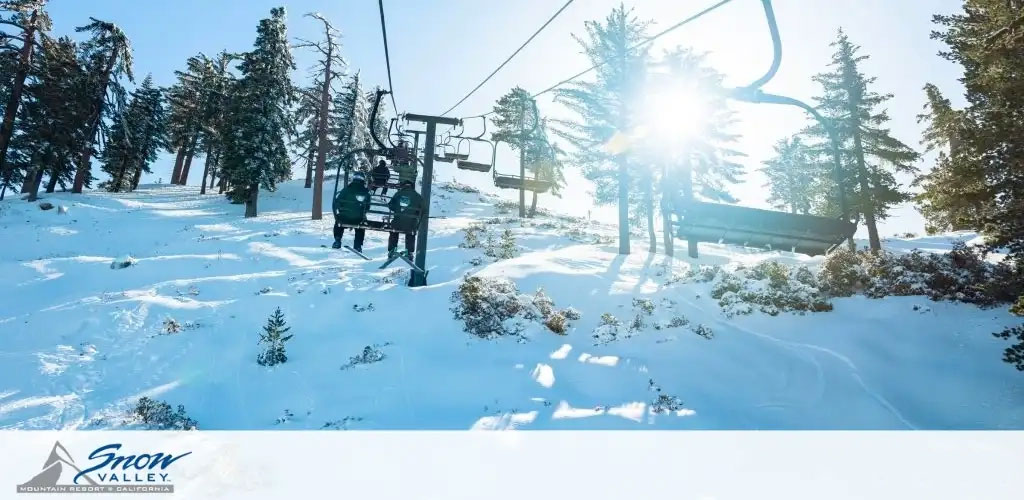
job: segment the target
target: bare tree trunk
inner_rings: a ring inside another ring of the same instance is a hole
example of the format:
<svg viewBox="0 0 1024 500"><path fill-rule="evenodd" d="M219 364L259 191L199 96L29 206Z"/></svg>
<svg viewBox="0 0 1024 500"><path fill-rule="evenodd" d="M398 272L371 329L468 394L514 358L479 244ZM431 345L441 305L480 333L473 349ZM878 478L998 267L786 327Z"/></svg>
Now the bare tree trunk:
<svg viewBox="0 0 1024 500"><path fill-rule="evenodd" d="M127 172L128 164L127 166L128 161L127 157L122 157L121 165L119 167L117 175L112 179L113 192L120 192L122 183Z"/></svg>
<svg viewBox="0 0 1024 500"><path fill-rule="evenodd" d="M691 159L688 157L684 159L682 173L682 189L685 202L689 203L694 201ZM687 238L688 254L690 258L698 258L698 243L695 237L690 236Z"/></svg>
<svg viewBox="0 0 1024 500"><path fill-rule="evenodd" d="M525 144L520 146L520 182L521 180L519 191L519 217L524 218L526 214L525 203L525 192L524 188L525 180Z"/></svg>
<svg viewBox="0 0 1024 500"><path fill-rule="evenodd" d="M327 135L327 125L330 100L330 89L333 76L331 69L333 58L334 45L331 35L331 27L325 19L321 18L325 25L326 53L324 68L324 73L321 92L321 98L317 138L317 155L313 191L311 215L311 220L321 220L323 216L322 212L324 175L327 151L330 147Z"/></svg>
<svg viewBox="0 0 1024 500"><path fill-rule="evenodd" d="M33 48L38 17L38 10L34 10L28 24L25 28L23 46L20 51L17 70L14 77L10 95L6 104L2 124L0 128L0 174L4 179L8 179L10 174L7 172L6 157L9 148L10 140L13 135L15 117L16 117L27 76L32 62Z"/></svg>
<svg viewBox="0 0 1024 500"><path fill-rule="evenodd" d="M59 175L56 168L52 169L50 175L50 177L46 189L46 193L52 193L54 192L59 179Z"/></svg>
<svg viewBox="0 0 1024 500"><path fill-rule="evenodd" d="M132 180L131 185L131 190L133 191L137 189L141 180L141 176L143 172L142 166L137 166L134 171Z"/></svg>
<svg viewBox="0 0 1024 500"><path fill-rule="evenodd" d="M537 210L538 195L537 191L532 191L532 199L530 207L528 216L531 218L535 217ZM534 180L539 180L539 169L534 169Z"/></svg>
<svg viewBox="0 0 1024 500"><path fill-rule="evenodd" d="M665 255L670 257L674 256L674 235L672 231L670 203L665 200L671 200L673 190L668 179L668 172L666 166L662 164L661 179L661 192L662 230L663 244L665 248Z"/></svg>
<svg viewBox="0 0 1024 500"><path fill-rule="evenodd" d="M208 146L206 151L204 165L203 177L202 177L200 194L206 194L206 183L208 175L210 174L212 153L210 145Z"/></svg>
<svg viewBox="0 0 1024 500"><path fill-rule="evenodd" d="M103 104L104 104L106 92L113 69L116 63L116 52L112 52L108 60L108 64L104 71L101 89L94 104L92 122L76 173L72 189L72 193L81 193L86 181L90 177L92 148L102 119Z"/></svg>
<svg viewBox="0 0 1024 500"><path fill-rule="evenodd" d="M178 180L179 180L186 152L186 144L184 143L178 147L178 149L175 162L170 181L170 184L178 184Z"/></svg>
<svg viewBox="0 0 1024 500"><path fill-rule="evenodd" d="M649 253L653 254L657 253L657 238L654 223L654 208L652 179L648 173L648 177L644 183L644 199L647 221L647 227L649 239Z"/></svg>
<svg viewBox="0 0 1024 500"><path fill-rule="evenodd" d="M869 184L868 178L868 174L864 159L864 154L860 134L855 132L854 137L854 144L858 165L858 177L862 192L863 203L862 204L865 217L865 223L868 229L870 249L872 253L876 253L880 251L881 247L873 201L872 191Z"/></svg>
<svg viewBox="0 0 1024 500"><path fill-rule="evenodd" d="M617 156L618 170L618 203L619 245L619 254L624 255L630 254L629 202L629 176L626 159L621 155Z"/></svg>
<svg viewBox="0 0 1024 500"><path fill-rule="evenodd" d="M258 213L257 210L257 206L259 187L259 183L251 184L248 188L249 191L247 200L245 204L245 217L248 218L256 217Z"/></svg>
<svg viewBox="0 0 1024 500"><path fill-rule="evenodd" d="M183 165L179 179L179 185L186 186L191 163L195 153L196 144L198 137L198 132L192 139Z"/></svg>
<svg viewBox="0 0 1024 500"><path fill-rule="evenodd" d="M23 192L28 192L29 194L27 201L32 202L36 201L38 197L38 190L40 186L44 171L43 167L37 167L29 178L31 183L27 190L23 190Z"/></svg>
<svg viewBox="0 0 1024 500"><path fill-rule="evenodd" d="M220 178L218 194L224 194L227 187L227 179L222 174Z"/></svg>
<svg viewBox="0 0 1024 500"><path fill-rule="evenodd" d="M315 144L317 139L312 139L306 158L306 173L305 177L304 188L311 188L312 186L316 147Z"/></svg>

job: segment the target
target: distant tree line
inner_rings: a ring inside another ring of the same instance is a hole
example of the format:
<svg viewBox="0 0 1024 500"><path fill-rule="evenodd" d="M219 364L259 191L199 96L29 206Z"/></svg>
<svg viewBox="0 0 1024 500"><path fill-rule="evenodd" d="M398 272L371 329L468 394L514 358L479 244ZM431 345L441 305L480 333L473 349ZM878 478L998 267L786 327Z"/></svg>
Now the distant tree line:
<svg viewBox="0 0 1024 500"><path fill-rule="evenodd" d="M199 193L214 189L246 207L246 216L256 216L259 189L274 190L277 183L291 178L294 160L306 167L306 187L314 190L313 218L320 218L324 170L337 167L348 150L369 146L369 110L373 91L364 90L358 71L349 76L341 55L340 34L322 15L310 14L325 25L325 40L293 42L288 38L284 8L272 9L269 17L258 22L256 40L248 52L221 51L212 57L201 53L187 59L170 87L160 87L149 74L135 85L133 53L127 33L113 23L95 19L75 30L89 37L80 43L67 36L53 37L45 0L1 0L0 11L0 199L14 191L33 201L41 191L51 193L58 189L75 193L94 186L112 192L132 192L163 151L175 154L170 183L184 186L198 175L198 160L203 161ZM324 55L310 87L299 87L292 82L292 47L317 49ZM382 115L376 125L385 134L387 118ZM100 164L101 178L93 167L94 160Z"/></svg>

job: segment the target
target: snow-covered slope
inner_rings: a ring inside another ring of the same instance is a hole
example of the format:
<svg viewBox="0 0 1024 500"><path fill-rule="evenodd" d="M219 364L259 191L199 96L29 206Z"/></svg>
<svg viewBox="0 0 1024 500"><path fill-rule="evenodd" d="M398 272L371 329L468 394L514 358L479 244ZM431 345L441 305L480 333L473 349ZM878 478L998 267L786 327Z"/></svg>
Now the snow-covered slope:
<svg viewBox="0 0 1024 500"><path fill-rule="evenodd" d="M724 316L704 283L667 283L667 277L696 263L682 257L670 262L636 244L633 256L618 256L613 245L591 242L613 232L599 225L542 218L524 227L513 221L490 225L498 232L509 227L522 249L518 258L492 262L477 249L460 248L466 226L497 215L491 200L478 194L437 189L430 240L428 288L405 288L407 270L398 264L381 271L386 237L370 232L364 251L376 259L369 263L344 250L330 250L330 221L308 221L309 190L288 182L277 193L261 193L259 219L243 219L243 209L216 195L199 196L195 187L147 186L132 194L48 195L45 201L71 208L66 216L15 199L0 203L0 412L0 428L109 428L122 426L132 402L144 395L182 405L203 429L578 429L1024 428L1024 378L1000 359L1004 343L990 334L1016 322L1003 310L911 297L837 299L832 313ZM452 316L450 296L466 273L512 278L524 294L543 287L559 308L571 306L583 313L564 337L533 323L524 339L481 340L465 332ZM270 369L256 364L258 333L276 306L283 310L294 337L287 345L288 362ZM605 312L627 320L635 316L634 298L649 299L656 309L634 336L596 345L592 335ZM767 260L816 265L820 259L702 244L701 265ZM345 367L368 346L377 346L384 360ZM111 261L127 253L137 260L130 268L111 269ZM939 252L952 241L947 238L920 242ZM173 319L182 329L166 335L165 322ZM675 317L686 317L688 326L669 327ZM891 241L892 248L908 248L915 242Z"/></svg>

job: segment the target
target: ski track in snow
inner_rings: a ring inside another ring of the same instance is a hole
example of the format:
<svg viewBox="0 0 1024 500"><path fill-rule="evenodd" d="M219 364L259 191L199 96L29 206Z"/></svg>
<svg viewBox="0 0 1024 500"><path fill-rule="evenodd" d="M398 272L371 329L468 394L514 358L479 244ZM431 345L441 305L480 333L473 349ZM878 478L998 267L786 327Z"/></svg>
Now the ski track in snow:
<svg viewBox="0 0 1024 500"><path fill-rule="evenodd" d="M515 223L495 223L489 231L513 230L522 251L518 258L474 265L482 250L460 248L465 226L499 215L482 195L438 189L433 211L449 218L431 221L430 286L413 290L405 287L406 268L400 263L379 271L385 246L379 234L368 233L366 249L372 263L329 248L330 221L308 221L308 192L292 181L275 193L261 193L259 219L242 219L240 208L215 195L199 196L194 187L147 187L130 194L46 195L72 211L60 217L19 201L5 201L0 221L20 244L0 261L5 281L0 305L0 429L100 429L121 427L132 404L143 395L183 405L204 429L471 429L904 428L1019 428L1024 426L1024 399L1013 370L998 364L1002 345L986 335L1012 319L961 304L941 308L951 329L934 335L956 336L936 358L974 356L957 390L941 402L924 400L932 370L894 362L901 354L852 327L825 333L817 329L840 312L772 317L754 314L758 321L725 317L699 284L665 285L660 269L687 270L694 262L655 257L638 247L634 256L617 256L613 247L571 240L555 218L534 219L554 227L522 227ZM559 307L574 306L584 315L561 337L531 323L524 342L474 339L450 315L448 297L466 273L511 278L526 295L543 286ZM633 297L651 298L663 314L683 314L693 323L713 326L715 338L707 341L684 328L655 331L649 327L596 346L590 336L603 312L629 321ZM288 344L289 362L272 369L256 365L256 338L270 311L280 305L296 337ZM821 259L703 244L700 264L755 263L766 258L812 266ZM373 344L384 359L342 370L340 366ZM677 397L680 405L657 413L652 406L659 396ZM614 235L610 228L582 222L583 235ZM109 269L114 258L128 253L137 260L127 269ZM947 240L920 240L931 251L947 250ZM970 323L978 338L963 337L956 325ZM932 339L922 336L920 350L932 349ZM827 407L841 400L844 412Z"/></svg>

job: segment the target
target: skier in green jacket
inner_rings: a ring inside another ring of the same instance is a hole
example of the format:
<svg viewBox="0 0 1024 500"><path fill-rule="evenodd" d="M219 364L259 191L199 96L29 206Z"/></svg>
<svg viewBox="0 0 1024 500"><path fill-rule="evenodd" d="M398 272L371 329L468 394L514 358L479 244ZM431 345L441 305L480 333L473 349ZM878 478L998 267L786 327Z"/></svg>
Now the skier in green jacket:
<svg viewBox="0 0 1024 500"><path fill-rule="evenodd" d="M414 190L414 181L406 179L400 182L400 188L392 197L389 203L389 208L392 213L392 227L405 235L405 248L411 259L415 249L415 233L419 227L420 216L424 207L423 197ZM388 241L388 250L389 256L393 256L398 244L399 232L391 232Z"/></svg>
<svg viewBox="0 0 1024 500"><path fill-rule="evenodd" d="M357 171L353 176L352 181L338 193L333 202L333 210L335 221L333 229L335 240L331 248L340 249L344 230L343 224L352 225L360 224L365 221L365 217L370 205L370 194L366 186L364 174ZM362 252L362 246L365 236L365 229L358 227L355 231L355 238L353 248L356 252Z"/></svg>

